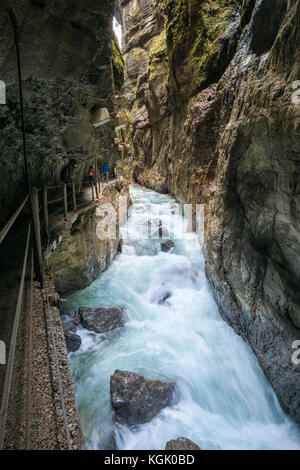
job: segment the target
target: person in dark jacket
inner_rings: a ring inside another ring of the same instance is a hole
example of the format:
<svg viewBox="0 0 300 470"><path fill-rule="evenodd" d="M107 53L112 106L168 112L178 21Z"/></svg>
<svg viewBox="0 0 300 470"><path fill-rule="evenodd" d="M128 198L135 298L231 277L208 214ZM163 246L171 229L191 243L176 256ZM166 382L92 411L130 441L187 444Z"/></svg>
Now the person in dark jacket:
<svg viewBox="0 0 300 470"><path fill-rule="evenodd" d="M71 159L67 165L62 169L60 176L61 179L65 184L70 185L74 182L75 179L76 169L78 165L76 160L75 159Z"/></svg>

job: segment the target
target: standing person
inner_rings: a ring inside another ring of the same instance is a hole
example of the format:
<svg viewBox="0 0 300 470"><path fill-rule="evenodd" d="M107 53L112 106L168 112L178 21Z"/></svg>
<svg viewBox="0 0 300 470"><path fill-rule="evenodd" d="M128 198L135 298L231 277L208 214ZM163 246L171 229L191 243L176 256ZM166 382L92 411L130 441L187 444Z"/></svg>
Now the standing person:
<svg viewBox="0 0 300 470"><path fill-rule="evenodd" d="M105 162L102 167L102 171L103 179L104 181L106 175L107 184L108 182L109 167L108 164Z"/></svg>
<svg viewBox="0 0 300 470"><path fill-rule="evenodd" d="M95 174L95 170L93 166L90 166L89 169L88 173L89 179L91 186L95 184L94 179Z"/></svg>

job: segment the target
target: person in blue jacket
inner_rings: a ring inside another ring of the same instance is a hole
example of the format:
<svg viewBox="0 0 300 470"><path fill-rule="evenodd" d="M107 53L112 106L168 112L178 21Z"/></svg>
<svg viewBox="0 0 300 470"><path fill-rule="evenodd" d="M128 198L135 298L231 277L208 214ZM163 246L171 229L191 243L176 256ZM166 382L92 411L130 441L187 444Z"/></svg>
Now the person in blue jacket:
<svg viewBox="0 0 300 470"><path fill-rule="evenodd" d="M106 177L108 183L109 168L108 164L105 162L102 167L102 171L103 181L105 178Z"/></svg>

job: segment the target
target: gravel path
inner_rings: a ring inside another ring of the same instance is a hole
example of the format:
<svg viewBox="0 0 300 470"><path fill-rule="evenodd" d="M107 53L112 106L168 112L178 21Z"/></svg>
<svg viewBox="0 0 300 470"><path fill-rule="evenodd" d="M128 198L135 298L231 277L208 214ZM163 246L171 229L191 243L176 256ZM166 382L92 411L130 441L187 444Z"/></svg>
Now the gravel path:
<svg viewBox="0 0 300 470"><path fill-rule="evenodd" d="M28 449L53 450L68 449L68 443L64 423L51 335L47 307L45 310L42 293L37 283L34 284L32 324L32 338L31 359L29 353L30 339L30 283L27 281L23 307L18 334L15 361L9 406L5 444L5 449ZM71 377L59 310L51 301L55 296L54 286L48 278L43 294L49 296L50 300L50 313L52 321L65 405L69 436L70 449L84 449L73 384ZM28 366L31 360L31 367Z"/></svg>

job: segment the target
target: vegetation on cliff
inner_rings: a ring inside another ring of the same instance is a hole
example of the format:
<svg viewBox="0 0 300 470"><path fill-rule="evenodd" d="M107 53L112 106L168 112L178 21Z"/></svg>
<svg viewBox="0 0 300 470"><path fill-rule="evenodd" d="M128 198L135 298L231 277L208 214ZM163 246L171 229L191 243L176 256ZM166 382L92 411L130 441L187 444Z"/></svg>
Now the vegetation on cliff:
<svg viewBox="0 0 300 470"><path fill-rule="evenodd" d="M116 90L120 91L122 89L124 82L124 59L123 54L119 46L117 38L115 34L114 37L112 41L112 63L113 71L114 83Z"/></svg>
<svg viewBox="0 0 300 470"><path fill-rule="evenodd" d="M172 88L183 97L187 98L219 78L221 67L223 72L228 62L223 60L221 65L220 60L222 48L222 41L228 25L230 15L240 6L239 0L180 0L176 2L172 0L165 0L165 10L167 18L166 26L168 53L170 64L169 89L172 95ZM180 66L180 76L176 71Z"/></svg>
<svg viewBox="0 0 300 470"><path fill-rule="evenodd" d="M166 30L164 29L161 34L155 37L151 48L149 52L149 80L153 80L158 77L161 76L162 68L168 67L168 62L169 62L167 50L166 35Z"/></svg>

